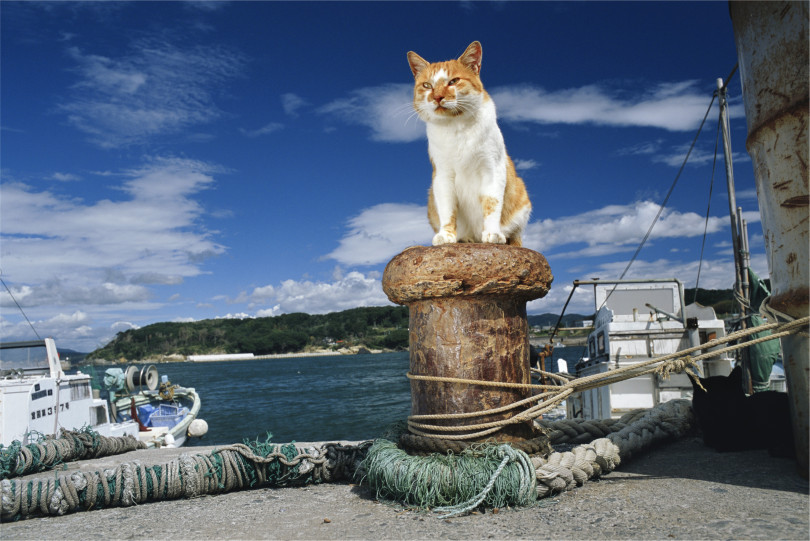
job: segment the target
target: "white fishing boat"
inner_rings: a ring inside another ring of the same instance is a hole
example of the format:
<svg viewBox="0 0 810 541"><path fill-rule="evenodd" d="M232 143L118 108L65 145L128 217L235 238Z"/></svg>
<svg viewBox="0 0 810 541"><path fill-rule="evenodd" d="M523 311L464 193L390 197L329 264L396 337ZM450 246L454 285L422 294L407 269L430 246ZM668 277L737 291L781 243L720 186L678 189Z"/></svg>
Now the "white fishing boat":
<svg viewBox="0 0 810 541"><path fill-rule="evenodd" d="M676 279L656 279L652 280L603 280L575 281L574 286L592 285L594 289L595 320L593 329L588 338L586 355L572 367L577 377L589 376L633 365L726 336L724 322L718 318L712 308L693 303L685 306L682 282ZM631 379L577 393L567 399L567 417L591 419L617 418L632 410L652 407L672 399L691 398L692 386L686 374L673 374L666 378L656 374L649 374ZM704 376L728 375L733 367L733 359L719 356L701 362Z"/></svg>
<svg viewBox="0 0 810 541"><path fill-rule="evenodd" d="M207 433L207 422L197 418L201 405L201 400L194 388L174 385L169 381L166 375L159 377L157 369L152 365L139 369L131 364L125 371L119 368L108 369L105 373L103 383L104 390L108 393L116 420L123 422L135 422L139 429L137 437L149 447L180 447L185 444L187 437L201 437Z"/></svg>
<svg viewBox="0 0 810 541"><path fill-rule="evenodd" d="M66 375L61 364L55 342L52 338L33 341L0 343L0 445L9 446L14 440L26 445L48 436L57 436L62 429L76 431L88 428L103 436L116 437L130 435L146 443L147 447L178 447L184 444L188 435L202 436L207 432L207 423L196 418L200 408L200 399L194 389L175 386L166 381L163 387L157 388L158 375L154 368L137 374L133 366L128 372L129 378L124 377L124 386L109 395L110 399L103 398L100 391L93 388L93 375L80 372Z"/></svg>
<svg viewBox="0 0 810 541"><path fill-rule="evenodd" d="M79 430L88 427L104 436L138 435L138 425L135 421L117 422L110 413L109 403L93 395L91 375L80 373L67 376L62 368L54 340L50 338L36 341L0 343L0 444L7 446L16 440L24 444L32 443L37 437L58 435L60 429Z"/></svg>

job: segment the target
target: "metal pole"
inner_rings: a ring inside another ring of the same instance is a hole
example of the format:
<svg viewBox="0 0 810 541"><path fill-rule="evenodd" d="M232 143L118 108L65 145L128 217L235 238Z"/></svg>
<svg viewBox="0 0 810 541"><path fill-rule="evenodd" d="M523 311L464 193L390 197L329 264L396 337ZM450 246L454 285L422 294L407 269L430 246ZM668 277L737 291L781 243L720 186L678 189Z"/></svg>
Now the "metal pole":
<svg viewBox="0 0 810 541"><path fill-rule="evenodd" d="M742 277L740 241L738 227L736 198L733 172L732 157L728 120L728 106L726 92L726 87L722 78L717 78L717 89L720 108L720 122L723 138L723 148L724 152L730 219L731 217L731 232L733 245L735 268L735 289L742 297ZM740 306L743 311L742 315L745 316L744 310L744 306Z"/></svg>
<svg viewBox="0 0 810 541"><path fill-rule="evenodd" d="M741 247L733 172L732 155L728 119L728 108L726 88L722 78L717 78L717 90L720 109L720 116L719 120L722 132L725 168L727 183L728 198L735 267L735 291L740 309L740 325L741 329L747 328L746 316L748 315L747 304L744 300L747 296L743 288L744 278L747 273L747 269L743 268ZM751 378L749 357L747 348L739 351L739 359L742 365L743 377L743 384L748 394L753 391Z"/></svg>

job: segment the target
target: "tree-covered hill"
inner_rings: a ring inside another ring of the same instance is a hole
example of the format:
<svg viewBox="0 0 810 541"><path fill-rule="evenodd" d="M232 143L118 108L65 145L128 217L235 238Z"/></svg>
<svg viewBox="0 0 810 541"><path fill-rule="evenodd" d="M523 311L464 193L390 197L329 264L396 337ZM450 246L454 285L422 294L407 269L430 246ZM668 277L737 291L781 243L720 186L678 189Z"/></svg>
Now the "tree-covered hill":
<svg viewBox="0 0 810 541"><path fill-rule="evenodd" d="M320 315L294 313L277 316L251 319L218 319L179 323L163 322L121 332L107 345L90 353L86 359L134 360L157 356L177 354L184 355L215 353L253 353L257 355L296 352L311 348L337 347L359 345L371 348L408 349L408 311L406 307L391 307L360 308Z"/></svg>

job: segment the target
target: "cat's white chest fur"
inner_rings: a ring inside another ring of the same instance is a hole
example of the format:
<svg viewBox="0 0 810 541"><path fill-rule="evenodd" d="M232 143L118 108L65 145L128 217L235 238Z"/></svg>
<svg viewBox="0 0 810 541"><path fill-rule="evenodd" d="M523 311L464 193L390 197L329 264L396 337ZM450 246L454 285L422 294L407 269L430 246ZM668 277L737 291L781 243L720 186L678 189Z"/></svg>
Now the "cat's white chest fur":
<svg viewBox="0 0 810 541"><path fill-rule="evenodd" d="M485 216L481 198L490 198L496 204L502 201L506 182L506 151L502 135L497 125L494 105L489 99L476 108L475 115L439 119L427 123L429 154L435 169L432 188L435 202L441 216L451 212L455 218L457 239L476 242L506 242L500 231L500 212ZM455 241L440 231L434 240L434 244Z"/></svg>

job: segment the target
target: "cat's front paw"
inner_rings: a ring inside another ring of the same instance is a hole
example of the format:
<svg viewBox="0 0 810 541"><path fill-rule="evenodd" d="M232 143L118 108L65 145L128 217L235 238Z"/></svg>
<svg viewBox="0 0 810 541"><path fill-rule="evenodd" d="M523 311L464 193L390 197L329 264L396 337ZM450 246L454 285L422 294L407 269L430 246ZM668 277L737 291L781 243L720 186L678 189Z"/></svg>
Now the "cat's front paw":
<svg viewBox="0 0 810 541"><path fill-rule="evenodd" d="M486 243L501 244L506 244L506 237L500 232L492 232L484 231L482 234L482 242Z"/></svg>
<svg viewBox="0 0 810 541"><path fill-rule="evenodd" d="M435 246L446 244L457 243L457 238L455 234L445 231L441 231L433 237L432 245Z"/></svg>

